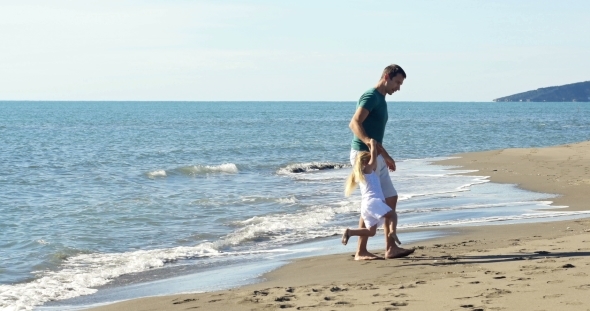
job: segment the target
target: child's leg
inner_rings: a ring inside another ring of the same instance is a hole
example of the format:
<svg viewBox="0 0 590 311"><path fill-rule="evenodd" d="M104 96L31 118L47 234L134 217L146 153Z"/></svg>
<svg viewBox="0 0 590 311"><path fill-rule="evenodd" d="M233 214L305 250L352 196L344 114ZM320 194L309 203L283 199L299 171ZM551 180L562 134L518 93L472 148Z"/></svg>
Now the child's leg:
<svg viewBox="0 0 590 311"><path fill-rule="evenodd" d="M370 228L365 228L351 229L347 228L344 232L342 236L342 240L341 240L343 245L347 245L348 239L352 236L364 236L371 237L375 235L376 234L377 226L375 225Z"/></svg>

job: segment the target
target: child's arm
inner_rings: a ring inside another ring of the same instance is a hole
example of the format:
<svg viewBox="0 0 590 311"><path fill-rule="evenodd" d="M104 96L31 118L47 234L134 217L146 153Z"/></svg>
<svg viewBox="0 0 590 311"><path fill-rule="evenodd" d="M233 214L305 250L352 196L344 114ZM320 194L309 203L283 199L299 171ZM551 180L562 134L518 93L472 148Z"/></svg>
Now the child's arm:
<svg viewBox="0 0 590 311"><path fill-rule="evenodd" d="M366 173L370 173L376 170L377 166L377 158L379 153L377 143L374 139L371 139L369 145L370 150L371 158L366 167L367 171L368 169L370 171Z"/></svg>

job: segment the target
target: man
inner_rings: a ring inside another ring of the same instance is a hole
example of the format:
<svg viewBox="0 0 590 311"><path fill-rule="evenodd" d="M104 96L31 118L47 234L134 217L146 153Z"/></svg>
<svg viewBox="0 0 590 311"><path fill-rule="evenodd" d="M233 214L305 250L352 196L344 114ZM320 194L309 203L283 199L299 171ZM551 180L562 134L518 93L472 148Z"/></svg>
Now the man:
<svg viewBox="0 0 590 311"><path fill-rule="evenodd" d="M357 104L357 109L351 120L349 126L354 135L351 145L350 161L353 165L357 152L362 151L369 151L369 143L372 138L378 142L377 147L379 153L377 170L386 203L394 212L392 218L393 228L397 228L397 218L396 207L398 196L389 176L389 171L395 171L396 167L395 162L389 155L382 145L385 128L388 118L387 104L384 97L388 94L390 95L399 90L407 76L403 69L399 65L392 64L385 68L377 85L363 94ZM412 253L414 249L405 249L398 247L396 243L400 244L395 232L389 238L389 223L384 224L386 244L385 258L398 258L406 256ZM358 247L354 260L366 260L379 259L380 257L368 252L367 247L368 237L359 237ZM364 220L360 218L358 227L365 228Z"/></svg>

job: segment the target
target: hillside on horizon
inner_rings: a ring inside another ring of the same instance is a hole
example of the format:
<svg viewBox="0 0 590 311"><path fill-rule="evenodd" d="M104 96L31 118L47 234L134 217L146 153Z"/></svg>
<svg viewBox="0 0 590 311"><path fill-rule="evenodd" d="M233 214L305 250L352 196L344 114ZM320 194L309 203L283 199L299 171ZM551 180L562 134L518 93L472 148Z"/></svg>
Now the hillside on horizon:
<svg viewBox="0 0 590 311"><path fill-rule="evenodd" d="M572 102L590 102L590 81L574 83L560 86L554 86L542 88L495 99L492 101L497 102Z"/></svg>

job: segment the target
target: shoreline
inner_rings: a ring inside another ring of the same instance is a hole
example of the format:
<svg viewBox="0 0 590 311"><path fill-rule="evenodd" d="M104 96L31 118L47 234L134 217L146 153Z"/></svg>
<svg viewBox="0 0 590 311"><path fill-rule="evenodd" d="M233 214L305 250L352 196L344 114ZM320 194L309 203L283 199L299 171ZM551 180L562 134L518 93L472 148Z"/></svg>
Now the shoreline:
<svg viewBox="0 0 590 311"><path fill-rule="evenodd" d="M515 184L520 188L530 191L555 194L560 196L553 199L552 205L565 205L569 207L563 211L578 211L590 209L590 205L583 203L588 201L588 194L583 192L590 188L590 141L574 143L549 147L533 148L515 148L457 154L457 158L440 161L436 164L459 166L463 169L472 170L477 170L477 172L468 173L464 175L481 175L488 176L492 183Z"/></svg>
<svg viewBox="0 0 590 311"><path fill-rule="evenodd" d="M97 311L124 310L183 310L190 308L209 310L273 310L277 309L322 310L344 309L361 310L428 310L434 305L444 309L469 310L521 309L526 310L571 308L590 303L587 293L590 288L583 268L590 264L590 220L584 218L575 220L504 225L439 228L434 230L452 232L446 236L412 244L405 246L419 248L412 256L402 259L355 262L350 255L340 254L299 259L263 276L265 281L232 289L213 292L141 298L88 309ZM523 189L538 192L558 194L551 205L568 205L563 211L581 211L590 209L590 152L590 142L585 142L542 148L518 148L460 154L456 158L440 161L435 164L459 166L463 169L479 170L468 174L489 176L490 182L516 184Z"/></svg>

